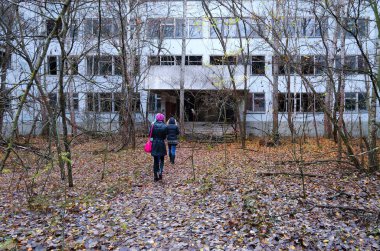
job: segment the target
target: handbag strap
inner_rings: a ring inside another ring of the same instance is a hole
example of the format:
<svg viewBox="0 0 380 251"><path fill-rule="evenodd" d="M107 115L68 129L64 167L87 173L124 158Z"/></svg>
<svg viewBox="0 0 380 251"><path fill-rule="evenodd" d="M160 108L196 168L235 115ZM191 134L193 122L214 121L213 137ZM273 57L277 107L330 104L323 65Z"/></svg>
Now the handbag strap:
<svg viewBox="0 0 380 251"><path fill-rule="evenodd" d="M150 131L149 138L151 138L154 126L154 124L153 124Z"/></svg>

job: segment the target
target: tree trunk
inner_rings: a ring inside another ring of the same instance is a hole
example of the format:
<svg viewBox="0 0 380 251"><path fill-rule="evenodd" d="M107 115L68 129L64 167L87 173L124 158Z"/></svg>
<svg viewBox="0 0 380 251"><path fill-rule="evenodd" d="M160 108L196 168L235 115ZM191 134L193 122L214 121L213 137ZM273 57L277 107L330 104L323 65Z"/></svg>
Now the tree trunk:
<svg viewBox="0 0 380 251"><path fill-rule="evenodd" d="M272 134L273 142L277 145L279 142L279 122L278 117L279 113L278 94L279 80L278 76L279 72L279 64L278 66L279 54L274 51L273 56L274 54L273 63L273 82L272 103L273 116L272 121ZM273 39L275 48L280 48L280 42L278 36L279 35L274 32L272 32L273 36ZM280 5L280 4L279 0L277 0L276 3L276 17L279 17Z"/></svg>
<svg viewBox="0 0 380 251"><path fill-rule="evenodd" d="M369 165L369 169L372 173L373 172L377 171L379 168L379 166L377 154L378 153L376 141L377 141L377 135L376 114L376 109L377 111L376 104L376 95L374 90L372 90L371 93L369 109L369 131L368 140L370 148L368 154Z"/></svg>
<svg viewBox="0 0 380 251"><path fill-rule="evenodd" d="M184 127L185 119L185 109L184 105L185 93L184 87L185 89L185 65L186 47L187 27L187 0L183 0L183 20L184 18L182 25L182 51L181 55L182 55L181 59L180 80L180 132L182 136L185 134L185 125Z"/></svg>

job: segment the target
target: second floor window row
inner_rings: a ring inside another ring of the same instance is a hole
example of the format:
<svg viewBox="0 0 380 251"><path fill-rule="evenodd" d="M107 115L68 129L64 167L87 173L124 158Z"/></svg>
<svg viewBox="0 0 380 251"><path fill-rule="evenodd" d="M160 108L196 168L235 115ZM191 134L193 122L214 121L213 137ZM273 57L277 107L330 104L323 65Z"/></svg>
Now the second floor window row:
<svg viewBox="0 0 380 251"><path fill-rule="evenodd" d="M279 21L267 20L264 17L255 19L247 18L240 19L235 17L215 17L209 20L208 21L201 17L197 18L188 18L185 30L187 38L203 38L206 31L204 28L207 22L209 28L207 36L211 38L258 38L267 36L270 29L274 29L278 36L283 37L293 37L320 38L327 32L329 25L327 18L306 17L294 18L284 18ZM137 26L145 29L147 38L156 39L181 39L183 30L182 26L184 22L184 18L149 18L143 21L130 20L125 30L135 31ZM79 32L79 23L83 28L83 33L85 38L94 37L99 35L103 38L111 38L117 36L120 32L120 28L116 19L105 17L100 20L97 18L86 18L83 20L70 20L68 26L69 28L67 37L77 39ZM363 37L368 36L368 29L369 21L364 19L343 18L345 19L339 20L340 30L345 32L347 38L353 38L354 36ZM46 19L46 35L49 35L53 30L56 20L52 19ZM57 29L53 35L56 37L62 29L62 23L59 21Z"/></svg>

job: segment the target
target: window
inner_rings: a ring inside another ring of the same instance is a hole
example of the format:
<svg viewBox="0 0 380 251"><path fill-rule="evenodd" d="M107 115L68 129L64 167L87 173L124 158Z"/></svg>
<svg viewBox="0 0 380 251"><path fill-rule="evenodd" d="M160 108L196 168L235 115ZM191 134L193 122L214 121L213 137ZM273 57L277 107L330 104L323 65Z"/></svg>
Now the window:
<svg viewBox="0 0 380 251"><path fill-rule="evenodd" d="M92 75L121 75L121 71L120 64L121 66L120 57L116 56L88 56L87 59L87 75L91 76Z"/></svg>
<svg viewBox="0 0 380 251"><path fill-rule="evenodd" d="M153 66L154 65L181 65L181 56L150 56L148 59L148 61L149 65ZM202 61L203 57L201 56L185 56L185 65L202 65Z"/></svg>
<svg viewBox="0 0 380 251"><path fill-rule="evenodd" d="M341 29L345 32L346 36L346 38L363 37L367 37L368 35L368 20L364 19L346 18L341 20L341 26L342 25Z"/></svg>
<svg viewBox="0 0 380 251"><path fill-rule="evenodd" d="M277 59L278 67L278 73L279 75L294 74L295 70L294 66L292 66L290 61L288 57L284 56L274 56L273 59L273 61ZM274 61L272 65L274 66Z"/></svg>
<svg viewBox="0 0 380 251"><path fill-rule="evenodd" d="M160 56L149 56L148 60L148 64L151 66L156 65L160 65Z"/></svg>
<svg viewBox="0 0 380 251"><path fill-rule="evenodd" d="M49 101L49 105L54 109L57 109L59 106L59 98L57 93L56 93L53 92L48 94ZM74 110L78 110L79 108L79 100L78 93L72 93L73 101L73 106ZM67 93L65 93L65 102L66 110L70 110L70 101L69 94Z"/></svg>
<svg viewBox="0 0 380 251"><path fill-rule="evenodd" d="M361 74L366 73L367 69L364 57L361 55L349 55L345 56L344 61L343 70L345 74ZM341 57L339 56L335 58L335 67L338 72L342 69Z"/></svg>
<svg viewBox="0 0 380 251"><path fill-rule="evenodd" d="M122 58L118 56L115 56L114 59L114 75L122 75L122 70L123 66L122 62Z"/></svg>
<svg viewBox="0 0 380 251"><path fill-rule="evenodd" d="M6 89L2 92L0 92L0 105L6 110L10 110L11 106L12 99L10 93L10 89Z"/></svg>
<svg viewBox="0 0 380 251"><path fill-rule="evenodd" d="M290 37L294 37L297 34L298 22L295 18L284 18L282 22L281 20L281 25L284 30L284 36Z"/></svg>
<svg viewBox="0 0 380 251"><path fill-rule="evenodd" d="M73 104L73 108L75 111L79 110L79 98L78 93L72 93ZM69 110L71 109L71 102L70 98L69 93L65 93L66 105L66 109Z"/></svg>
<svg viewBox="0 0 380 251"><path fill-rule="evenodd" d="M160 34L160 20L158 19L148 19L147 22L147 34L148 38L159 38Z"/></svg>
<svg viewBox="0 0 380 251"><path fill-rule="evenodd" d="M348 111L356 112L361 111L366 111L367 109L367 98L368 98L366 93L347 92L346 94L345 92L345 110Z"/></svg>
<svg viewBox="0 0 380 251"><path fill-rule="evenodd" d="M161 112L161 98L159 94L149 93L149 100L148 111L156 113L157 112Z"/></svg>
<svg viewBox="0 0 380 251"><path fill-rule="evenodd" d="M133 95L133 99L132 106L133 104L132 110L138 112L141 110L141 106L140 93L134 93Z"/></svg>
<svg viewBox="0 0 380 251"><path fill-rule="evenodd" d="M59 70L60 57L58 56L48 56L47 59L48 59L48 63L47 68L48 66L47 73L50 75L57 75Z"/></svg>
<svg viewBox="0 0 380 251"><path fill-rule="evenodd" d="M345 94L345 110L348 111L356 111L356 93L350 92L346 93Z"/></svg>
<svg viewBox="0 0 380 251"><path fill-rule="evenodd" d="M237 57L235 56L210 56L210 64L213 65L237 65Z"/></svg>
<svg viewBox="0 0 380 251"><path fill-rule="evenodd" d="M96 112L100 111L99 110L99 100L98 93L87 93L87 111Z"/></svg>
<svg viewBox="0 0 380 251"><path fill-rule="evenodd" d="M246 103L247 111L253 111L253 93L248 93L246 99Z"/></svg>
<svg viewBox="0 0 380 251"><path fill-rule="evenodd" d="M294 109L296 112L300 112L301 106L301 97L300 93L297 93L296 95L293 93L287 94L289 93L279 93L278 99L279 101L279 112L287 112L289 111L294 112Z"/></svg>
<svg viewBox="0 0 380 251"><path fill-rule="evenodd" d="M177 19L171 18L157 18L153 19L147 19L147 37L150 38L182 38L182 31L183 27L184 19L178 18ZM202 38L202 23L200 19L196 19L190 18L187 23L186 32L186 38Z"/></svg>
<svg viewBox="0 0 380 251"><path fill-rule="evenodd" d="M163 65L175 65L175 57L173 56L161 56L160 59L160 64Z"/></svg>
<svg viewBox="0 0 380 251"><path fill-rule="evenodd" d="M78 72L79 58L74 56L69 56L65 62L65 74L68 75L78 75L79 71Z"/></svg>
<svg viewBox="0 0 380 251"><path fill-rule="evenodd" d="M8 58L6 58L7 56L5 52L1 51L0 52L0 67L2 67L5 62L6 65L4 66L8 69L12 68L11 67L11 54L8 55Z"/></svg>
<svg viewBox="0 0 380 251"><path fill-rule="evenodd" d="M202 56L185 56L185 65L202 65ZM181 65L181 62L182 56L177 56L175 57L176 63L177 65Z"/></svg>
<svg viewBox="0 0 380 251"><path fill-rule="evenodd" d="M252 75L265 75L265 56L252 56Z"/></svg>
<svg viewBox="0 0 380 251"><path fill-rule="evenodd" d="M368 96L367 98L367 93L358 93L358 110L361 111L366 111L367 109L367 102Z"/></svg>
<svg viewBox="0 0 380 251"><path fill-rule="evenodd" d="M280 29L284 29L284 35L290 37L298 36L307 37L320 37L327 32L328 23L328 19L323 17L322 18L308 17L302 17L304 18L298 17L300 18L283 18L283 21L279 21L281 26Z"/></svg>
<svg viewBox="0 0 380 251"><path fill-rule="evenodd" d="M319 55L315 56L315 74L323 74L327 69L327 65L326 58L325 56L324 56Z"/></svg>
<svg viewBox="0 0 380 251"><path fill-rule="evenodd" d="M265 93L253 93L253 111L256 112L265 112L266 107L265 100Z"/></svg>
<svg viewBox="0 0 380 251"><path fill-rule="evenodd" d="M141 25L142 23L141 19L140 19L136 17L134 18L132 18L128 21L130 21L129 26L130 37L132 38L138 34L141 29Z"/></svg>
<svg viewBox="0 0 380 251"><path fill-rule="evenodd" d="M218 32L220 32L221 36L225 38L228 37L238 37L237 27L238 25L239 19L235 18L214 18L210 23L210 38L218 38Z"/></svg>
<svg viewBox="0 0 380 251"><path fill-rule="evenodd" d="M300 21L300 35L306 37L320 37L327 32L327 19L325 18L317 18L317 19L313 17L305 17L307 18L302 18Z"/></svg>
<svg viewBox="0 0 380 251"><path fill-rule="evenodd" d="M99 94L100 106L100 112L112 112L112 93L101 93Z"/></svg>
<svg viewBox="0 0 380 251"><path fill-rule="evenodd" d="M112 18L102 18L101 20L100 35L102 37L111 37L117 34L118 30L118 28L116 24L113 20ZM85 19L84 22L84 32L86 36L98 36L99 32L99 19L95 19L89 18L91 19Z"/></svg>
<svg viewBox="0 0 380 251"><path fill-rule="evenodd" d="M202 21L199 19L189 19L188 22L188 38L202 38Z"/></svg>
<svg viewBox="0 0 380 251"><path fill-rule="evenodd" d="M46 34L47 36L51 34L54 28L56 21L56 20L51 19L47 19L46 22ZM58 26L56 30L53 35L53 37L57 37L59 33L62 29L62 25L61 18L60 20L57 24Z"/></svg>
<svg viewBox="0 0 380 251"><path fill-rule="evenodd" d="M98 73L100 73L97 75L112 75L112 57L110 56L102 56L97 58L98 60L99 69Z"/></svg>
<svg viewBox="0 0 380 251"><path fill-rule="evenodd" d="M121 93L87 93L87 111L94 112L119 112L122 104L122 98ZM132 98L133 98L133 105L136 107L136 111L140 111L141 104L140 99L140 95L139 93L135 93Z"/></svg>
<svg viewBox="0 0 380 251"><path fill-rule="evenodd" d="M323 112L322 106L324 102L323 96L324 97L323 93L319 93L315 94L311 93L289 93L291 94L285 93L278 93L279 108L279 112L289 112L287 111L296 112Z"/></svg>
<svg viewBox="0 0 380 251"><path fill-rule="evenodd" d="M71 24L69 24L68 30L68 34L70 38L76 40L78 37L79 29L78 20L72 20Z"/></svg>
<svg viewBox="0 0 380 251"><path fill-rule="evenodd" d="M160 24L161 32L163 38L174 38L175 36L175 25L173 17L168 19L162 20Z"/></svg>
<svg viewBox="0 0 380 251"><path fill-rule="evenodd" d="M58 106L58 97L57 93L49 93L48 96L49 100L49 104L51 108L56 109Z"/></svg>
<svg viewBox="0 0 380 251"><path fill-rule="evenodd" d="M309 75L313 75L314 73L314 56L301 56L301 68L302 74Z"/></svg>
<svg viewBox="0 0 380 251"><path fill-rule="evenodd" d="M264 23L260 23L260 19L256 21L249 18L244 18L244 20L240 20L238 23L238 27L241 35L242 37L255 38L259 38L265 36L266 34L265 24Z"/></svg>

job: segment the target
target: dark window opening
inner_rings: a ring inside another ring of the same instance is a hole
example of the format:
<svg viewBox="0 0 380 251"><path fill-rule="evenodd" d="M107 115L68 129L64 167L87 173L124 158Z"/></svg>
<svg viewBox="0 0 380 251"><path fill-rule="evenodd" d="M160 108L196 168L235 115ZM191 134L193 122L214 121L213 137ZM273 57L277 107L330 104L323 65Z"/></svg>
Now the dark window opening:
<svg viewBox="0 0 380 251"><path fill-rule="evenodd" d="M46 21L46 30L47 34L45 35L50 35L53 31L56 21L57 20L49 19L47 20ZM60 32L61 32L62 28L62 22L60 18L57 24L58 26L57 28L53 34L53 37L57 37Z"/></svg>
<svg viewBox="0 0 380 251"><path fill-rule="evenodd" d="M49 100L49 104L51 108L56 109L58 106L58 97L57 93L49 93L48 96Z"/></svg>
<svg viewBox="0 0 380 251"><path fill-rule="evenodd" d="M356 93L350 92L346 93L345 94L345 110L348 111L355 111L356 109Z"/></svg>
<svg viewBox="0 0 380 251"><path fill-rule="evenodd" d="M278 67L278 74L281 75L295 74L295 69L291 62L291 61L288 57L284 56L274 56L273 59L273 68L275 64L275 61L277 61Z"/></svg>
<svg viewBox="0 0 380 251"><path fill-rule="evenodd" d="M59 57L57 56L48 56L48 74L51 75L56 75L58 74L59 66Z"/></svg>
<svg viewBox="0 0 380 251"><path fill-rule="evenodd" d="M6 56L7 56L5 52L4 51L0 51L0 67L3 67L4 62L5 63L5 67L6 69L10 69L11 67L11 54L8 55L8 59Z"/></svg>
<svg viewBox="0 0 380 251"><path fill-rule="evenodd" d="M254 93L253 100L254 101L253 110L255 112L265 112L266 107L265 100L265 93Z"/></svg>
<svg viewBox="0 0 380 251"><path fill-rule="evenodd" d="M202 65L202 56L185 56L185 65ZM176 64L177 65L181 65L181 62L182 56L175 56Z"/></svg>
<svg viewBox="0 0 380 251"><path fill-rule="evenodd" d="M302 74L309 75L313 75L314 73L314 56L301 56L301 68Z"/></svg>
<svg viewBox="0 0 380 251"><path fill-rule="evenodd" d="M100 98L100 111L103 112L112 112L112 94L110 93L101 93L99 94Z"/></svg>
<svg viewBox="0 0 380 251"><path fill-rule="evenodd" d="M235 56L210 56L210 64L213 65L237 65L237 57Z"/></svg>
<svg viewBox="0 0 380 251"><path fill-rule="evenodd" d="M366 72L367 72L368 68L364 58L362 55L349 55L344 57L344 61L343 70L344 74L362 74ZM335 70L337 71L341 71L342 69L342 65L341 58L342 57L338 56L335 59Z"/></svg>
<svg viewBox="0 0 380 251"><path fill-rule="evenodd" d="M148 64L151 66L156 65L160 65L160 57L158 56L150 56L148 59Z"/></svg>
<svg viewBox="0 0 380 251"><path fill-rule="evenodd" d="M11 108L11 104L12 98L10 94L10 89L6 89L2 92L0 92L0 104L4 109L5 110L10 110Z"/></svg>
<svg viewBox="0 0 380 251"><path fill-rule="evenodd" d="M279 93L278 96L279 108L279 112L289 112L287 111L296 112L323 112L322 106L324 103L324 97L323 93L319 93L315 94L311 93L299 93L293 94L295 93Z"/></svg>
<svg viewBox="0 0 380 251"><path fill-rule="evenodd" d="M73 107L73 108L75 111L79 110L79 98L78 93L72 93ZM69 93L65 93L66 106L66 110L70 110L71 108L71 102Z"/></svg>
<svg viewBox="0 0 380 251"><path fill-rule="evenodd" d="M246 110L249 111L253 111L253 93L248 93L246 99Z"/></svg>
<svg viewBox="0 0 380 251"><path fill-rule="evenodd" d="M133 98L132 107L133 105L132 110L132 111L139 112L141 111L141 104L140 93L135 93L133 94Z"/></svg>
<svg viewBox="0 0 380 251"><path fill-rule="evenodd" d="M265 75L265 56L252 56L252 75Z"/></svg>
<svg viewBox="0 0 380 251"><path fill-rule="evenodd" d="M77 57L68 57L67 61L65 63L66 68L65 71L66 75L78 75L79 73L78 66L79 68L79 58Z"/></svg>
<svg viewBox="0 0 380 251"><path fill-rule="evenodd" d="M161 112L161 96L159 94L149 93L149 100L148 111L156 113L157 112Z"/></svg>
<svg viewBox="0 0 380 251"><path fill-rule="evenodd" d="M315 74L324 74L322 73L326 72L327 68L327 64L326 59L324 56L318 55L319 56L315 56Z"/></svg>
<svg viewBox="0 0 380 251"><path fill-rule="evenodd" d="M114 58L114 74L117 75L122 75L122 67L123 69L122 58L119 56L115 57Z"/></svg>

